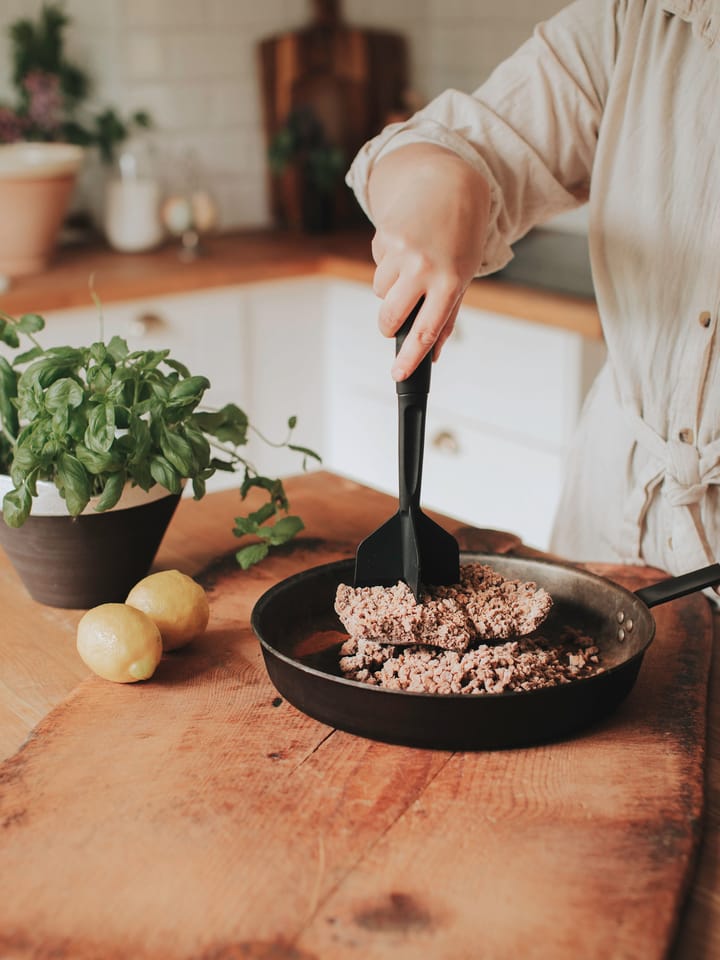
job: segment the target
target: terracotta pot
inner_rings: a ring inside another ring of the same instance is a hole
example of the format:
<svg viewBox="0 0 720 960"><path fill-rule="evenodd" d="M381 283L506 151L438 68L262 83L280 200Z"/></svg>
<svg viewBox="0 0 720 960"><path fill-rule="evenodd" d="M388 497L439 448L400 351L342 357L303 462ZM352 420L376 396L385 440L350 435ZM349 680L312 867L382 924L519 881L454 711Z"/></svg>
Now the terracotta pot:
<svg viewBox="0 0 720 960"><path fill-rule="evenodd" d="M0 275L11 277L41 272L48 265L56 246L57 239L84 156L82 148L68 144L46 143L14 143L0 146L0 263Z"/></svg>
<svg viewBox="0 0 720 960"><path fill-rule="evenodd" d="M114 509L102 513L94 512L91 503L83 514L74 518L69 515L53 483L38 484L40 496L34 501L31 515L20 528L10 528L0 518L0 543L32 598L49 606L67 608L88 608L104 602L122 602L133 585L147 574L180 498L156 485L148 494L136 487L128 489ZM0 479L0 499L13 484L4 474Z"/></svg>

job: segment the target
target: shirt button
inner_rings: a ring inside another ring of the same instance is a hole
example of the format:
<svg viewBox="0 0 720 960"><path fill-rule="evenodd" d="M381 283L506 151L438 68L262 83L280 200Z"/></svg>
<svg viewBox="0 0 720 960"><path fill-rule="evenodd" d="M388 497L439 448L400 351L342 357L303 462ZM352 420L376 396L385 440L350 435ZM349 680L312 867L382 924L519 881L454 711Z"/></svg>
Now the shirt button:
<svg viewBox="0 0 720 960"><path fill-rule="evenodd" d="M681 442L690 444L694 442L694 432L689 428L684 428L679 431L678 436Z"/></svg>
<svg viewBox="0 0 720 960"><path fill-rule="evenodd" d="M710 311L704 311L699 314L698 320L701 326L705 328L709 327L712 319Z"/></svg>

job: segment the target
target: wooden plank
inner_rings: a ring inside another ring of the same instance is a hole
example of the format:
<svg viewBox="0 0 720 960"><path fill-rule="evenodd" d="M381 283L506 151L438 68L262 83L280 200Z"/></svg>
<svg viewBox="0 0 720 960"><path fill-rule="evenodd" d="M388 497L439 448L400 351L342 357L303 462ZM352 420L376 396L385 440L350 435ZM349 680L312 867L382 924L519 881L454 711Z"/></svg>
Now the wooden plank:
<svg viewBox="0 0 720 960"><path fill-rule="evenodd" d="M0 768L3 869L0 873L0 956L37 957L223 958L232 956L294 960L403 957L664 957L688 882L701 805L710 613L705 599L693 596L657 609L658 632L629 701L600 728L565 743L529 750L467 755L393 747L331 731L281 701L269 683L247 620L254 601L271 583L297 570L351 553L359 538L388 514L391 499L327 475L313 475L291 486L308 527L303 538L248 574L221 566L212 573L211 623L205 640L167 657L150 683L121 687L90 677L39 726L24 748ZM188 504L163 556L199 565L231 545L225 514L233 499L222 494L208 504ZM605 571L633 584L654 579L653 573L626 569Z"/></svg>

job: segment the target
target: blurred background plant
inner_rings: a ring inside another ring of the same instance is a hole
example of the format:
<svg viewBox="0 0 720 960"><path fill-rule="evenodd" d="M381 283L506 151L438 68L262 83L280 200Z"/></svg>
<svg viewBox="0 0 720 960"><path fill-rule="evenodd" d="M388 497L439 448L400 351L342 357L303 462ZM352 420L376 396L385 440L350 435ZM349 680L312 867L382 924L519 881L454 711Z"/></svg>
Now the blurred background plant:
<svg viewBox="0 0 720 960"><path fill-rule="evenodd" d="M345 169L345 159L342 150L327 141L323 127L313 111L307 107L297 107L290 112L284 126L274 135L269 146L268 155L271 170L276 174L282 173L288 166L295 165L300 169L308 185L320 193L329 194L336 188Z"/></svg>
<svg viewBox="0 0 720 960"><path fill-rule="evenodd" d="M64 32L70 21L60 3L46 3L35 20L22 17L9 26L12 58L12 81L17 97L15 105L0 103L0 142L10 143L20 141L66 142L82 146L96 146L104 163L113 162L116 147L126 139L134 129L151 127L151 119L147 111L139 110L124 118L111 106L94 113L83 108L92 93L92 85L87 72L66 57Z"/></svg>

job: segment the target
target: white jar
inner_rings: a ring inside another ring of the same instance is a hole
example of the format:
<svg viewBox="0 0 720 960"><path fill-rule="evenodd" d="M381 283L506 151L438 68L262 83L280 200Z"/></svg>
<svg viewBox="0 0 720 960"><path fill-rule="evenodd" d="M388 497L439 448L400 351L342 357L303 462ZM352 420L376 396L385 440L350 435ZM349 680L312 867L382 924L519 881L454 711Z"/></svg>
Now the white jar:
<svg viewBox="0 0 720 960"><path fill-rule="evenodd" d="M163 241L164 233L160 212L162 197L160 183L154 175L149 150L140 142L130 142L119 154L116 171L107 183L105 201L105 231L108 242L114 249L124 252L141 252L155 248Z"/></svg>

